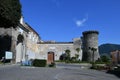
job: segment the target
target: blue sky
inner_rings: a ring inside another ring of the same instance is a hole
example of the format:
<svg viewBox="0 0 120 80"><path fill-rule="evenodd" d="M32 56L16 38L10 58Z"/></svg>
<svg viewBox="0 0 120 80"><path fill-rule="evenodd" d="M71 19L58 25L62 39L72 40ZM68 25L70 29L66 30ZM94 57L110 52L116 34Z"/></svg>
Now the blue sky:
<svg viewBox="0 0 120 80"><path fill-rule="evenodd" d="M28 23L34 29L38 32L41 37L42 40L46 41L50 40L61 41L72 41L73 38L80 37L82 36L82 32L84 31L91 30L98 30L100 34L99 35L99 45L105 43L109 43L120 44L120 4L120 0L20 0L22 7L22 13L24 17L24 21Z"/></svg>

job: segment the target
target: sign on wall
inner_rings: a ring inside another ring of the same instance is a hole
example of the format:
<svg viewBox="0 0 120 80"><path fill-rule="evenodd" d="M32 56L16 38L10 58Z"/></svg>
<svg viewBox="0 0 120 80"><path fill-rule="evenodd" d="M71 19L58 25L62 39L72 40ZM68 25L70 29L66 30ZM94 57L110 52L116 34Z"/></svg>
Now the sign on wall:
<svg viewBox="0 0 120 80"><path fill-rule="evenodd" d="M5 59L13 59L13 53L8 51L6 51L5 54Z"/></svg>

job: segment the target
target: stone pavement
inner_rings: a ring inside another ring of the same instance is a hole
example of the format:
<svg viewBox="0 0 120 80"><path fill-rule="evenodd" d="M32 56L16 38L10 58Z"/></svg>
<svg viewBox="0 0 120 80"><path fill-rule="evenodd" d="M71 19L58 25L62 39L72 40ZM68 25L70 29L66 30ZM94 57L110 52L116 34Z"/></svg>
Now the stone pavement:
<svg viewBox="0 0 120 80"><path fill-rule="evenodd" d="M62 63L56 63L56 68L64 68L77 69L83 68L87 69L91 67L92 65L87 63L77 64L72 64L68 63L70 64Z"/></svg>
<svg viewBox="0 0 120 80"><path fill-rule="evenodd" d="M92 70L73 70L75 71L71 70L70 72L66 72L60 73L56 75L56 80L120 80L120 78L117 78L117 77L113 75L107 74L105 72L101 72Z"/></svg>
<svg viewBox="0 0 120 80"><path fill-rule="evenodd" d="M66 68L61 67L63 68L47 68L39 67L41 68L33 67L27 67L16 65L3 65L1 66L0 64L0 80L120 80L120 78L117 77L113 75L109 74L108 74L105 72L93 70L77 68L70 68L70 67L68 68L64 67Z"/></svg>

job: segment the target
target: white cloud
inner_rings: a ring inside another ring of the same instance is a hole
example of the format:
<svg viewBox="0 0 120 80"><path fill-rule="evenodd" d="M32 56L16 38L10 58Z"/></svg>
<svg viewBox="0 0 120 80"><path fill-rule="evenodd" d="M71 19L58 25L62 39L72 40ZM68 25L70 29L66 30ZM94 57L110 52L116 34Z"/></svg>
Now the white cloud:
<svg viewBox="0 0 120 80"><path fill-rule="evenodd" d="M81 20L79 19L80 20L75 20L76 27L77 26L79 27L84 26L85 22L88 20L88 16L87 16Z"/></svg>
<svg viewBox="0 0 120 80"><path fill-rule="evenodd" d="M76 20L76 24L78 27L83 26L83 25L86 20Z"/></svg>

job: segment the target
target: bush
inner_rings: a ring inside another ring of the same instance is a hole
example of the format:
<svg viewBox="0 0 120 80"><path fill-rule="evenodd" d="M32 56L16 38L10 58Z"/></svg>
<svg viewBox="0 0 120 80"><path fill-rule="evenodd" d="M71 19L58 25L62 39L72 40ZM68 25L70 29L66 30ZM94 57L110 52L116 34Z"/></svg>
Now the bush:
<svg viewBox="0 0 120 80"><path fill-rule="evenodd" d="M45 67L46 65L46 60L35 59L33 62L33 66L38 67Z"/></svg>
<svg viewBox="0 0 120 80"><path fill-rule="evenodd" d="M49 67L55 67L55 63L51 63L50 65L49 63Z"/></svg>
<svg viewBox="0 0 120 80"><path fill-rule="evenodd" d="M71 60L72 61L77 61L77 58L76 57L72 57Z"/></svg>
<svg viewBox="0 0 120 80"><path fill-rule="evenodd" d="M104 62L109 62L109 57L104 55L102 56L101 57L101 61Z"/></svg>

